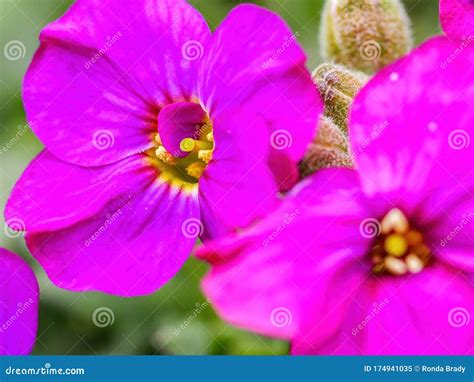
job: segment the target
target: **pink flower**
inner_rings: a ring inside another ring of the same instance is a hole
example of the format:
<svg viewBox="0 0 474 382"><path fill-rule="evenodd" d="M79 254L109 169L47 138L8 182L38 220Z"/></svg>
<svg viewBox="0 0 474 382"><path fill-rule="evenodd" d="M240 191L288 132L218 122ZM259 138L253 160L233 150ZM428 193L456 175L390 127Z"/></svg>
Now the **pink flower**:
<svg viewBox="0 0 474 382"><path fill-rule="evenodd" d="M6 249L0 248L0 288L1 292L0 303L0 355L22 355L30 353L35 342L37 328L37 324L39 292L38 284L34 274L26 262L16 255Z"/></svg>
<svg viewBox="0 0 474 382"><path fill-rule="evenodd" d="M468 44L472 43L474 39L474 0L440 0L439 8L441 25L447 36L454 39L463 40L469 39Z"/></svg>
<svg viewBox="0 0 474 382"><path fill-rule="evenodd" d="M471 316L474 312L474 173L472 163L474 144L470 141L474 130L474 49L467 49L442 71L438 64L456 48L456 44L443 37L437 37L425 43L410 54L381 71L360 91L353 104L350 122L350 141L357 169L329 169L321 171L295 188L281 206L266 218L240 234L210 243L201 249L199 255L214 265L203 283L203 288L223 318L238 326L267 335L291 340L292 354L472 354L474 339Z"/></svg>
<svg viewBox="0 0 474 382"><path fill-rule="evenodd" d="M164 284L178 271L189 255L198 236L212 237L250 222L273 207L280 189L289 189L295 181L296 165L312 135L322 104L305 66L306 57L291 31L277 15L256 6L244 5L235 8L212 35L202 16L183 0L138 1L128 2L83 0L75 3L64 16L46 27L40 34L41 44L25 77L23 95L27 116L32 128L46 147L32 162L16 185L6 208L6 217L24 221L27 246L56 285L71 290L95 290L126 296L151 293Z"/></svg>

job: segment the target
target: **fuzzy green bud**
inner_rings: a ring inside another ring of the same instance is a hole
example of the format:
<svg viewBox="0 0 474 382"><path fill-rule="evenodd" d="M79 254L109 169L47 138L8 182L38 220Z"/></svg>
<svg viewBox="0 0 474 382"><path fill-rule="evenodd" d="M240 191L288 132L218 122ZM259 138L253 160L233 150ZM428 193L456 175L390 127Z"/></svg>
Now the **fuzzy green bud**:
<svg viewBox="0 0 474 382"><path fill-rule="evenodd" d="M349 153L348 141L347 136L329 117L322 116L319 123L318 132L313 142L309 145L305 155L299 167L301 177L305 177L323 168L336 167L353 167L353 162Z"/></svg>
<svg viewBox="0 0 474 382"><path fill-rule="evenodd" d="M313 71L313 80L317 86L324 103L324 112L325 116L330 117L334 123L340 127L343 132L347 132L348 115L350 107L355 96L368 80L368 76L360 72L350 70L341 65L333 64L321 64Z"/></svg>
<svg viewBox="0 0 474 382"><path fill-rule="evenodd" d="M350 68L363 71L367 73L373 73L407 53L412 45L412 40L408 16L400 0L326 0L322 15L320 36L322 52L327 60L342 64Z"/></svg>

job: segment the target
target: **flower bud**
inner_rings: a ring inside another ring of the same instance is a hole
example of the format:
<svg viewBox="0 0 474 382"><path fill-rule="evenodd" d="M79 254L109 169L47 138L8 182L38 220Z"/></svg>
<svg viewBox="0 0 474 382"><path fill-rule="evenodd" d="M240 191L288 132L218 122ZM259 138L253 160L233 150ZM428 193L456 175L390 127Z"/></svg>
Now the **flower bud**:
<svg viewBox="0 0 474 382"><path fill-rule="evenodd" d="M309 146L303 159L299 166L301 177L305 177L323 168L336 167L353 167L353 163L348 149L348 140L346 134L328 117L322 116L320 120L317 136Z"/></svg>
<svg viewBox="0 0 474 382"><path fill-rule="evenodd" d="M326 59L341 63L348 67L369 73L373 73L407 53L411 47L412 42L408 16L400 0L326 0L322 15L320 36L322 52Z"/></svg>
<svg viewBox="0 0 474 382"><path fill-rule="evenodd" d="M317 86L324 103L324 114L332 120L343 132L347 132L348 116L349 109L355 96L369 78L361 72L352 71L341 65L333 64L321 64L313 71L313 80Z"/></svg>

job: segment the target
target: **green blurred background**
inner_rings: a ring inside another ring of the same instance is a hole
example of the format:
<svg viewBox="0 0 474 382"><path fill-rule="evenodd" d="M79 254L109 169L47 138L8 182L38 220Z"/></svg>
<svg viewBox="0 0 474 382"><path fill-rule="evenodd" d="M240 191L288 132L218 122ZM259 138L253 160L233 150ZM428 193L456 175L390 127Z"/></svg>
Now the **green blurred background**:
<svg viewBox="0 0 474 382"><path fill-rule="evenodd" d="M29 129L23 134L19 134L26 122L21 100L21 86L22 78L38 44L38 34L43 26L59 17L73 1L67 0L0 0L0 46L2 50L9 41L20 40L26 47L25 56L17 61L8 61L3 53L0 57L0 149L11 143L10 147L0 158L0 245L21 254L35 269L41 288L41 299L38 338L33 354L256 354L285 354L288 350L288 343L262 337L233 328L218 318L199 291L199 280L207 272L207 266L191 258L177 276L161 290L149 296L128 299L96 293L72 293L55 287L28 253L21 237L12 240L4 234L3 208L12 186L33 157L41 150L42 146ZM321 60L318 54L318 31L322 0L262 0L254 2L275 11L282 16L299 35L299 40L309 56L308 68L312 70ZM438 2L434 0L405 0L405 5L411 20L416 45L432 35L441 33L438 23ZM193 0L193 4L201 11L213 29L238 2L231 0ZM94 313L104 312L108 308L108 326L94 324Z"/></svg>

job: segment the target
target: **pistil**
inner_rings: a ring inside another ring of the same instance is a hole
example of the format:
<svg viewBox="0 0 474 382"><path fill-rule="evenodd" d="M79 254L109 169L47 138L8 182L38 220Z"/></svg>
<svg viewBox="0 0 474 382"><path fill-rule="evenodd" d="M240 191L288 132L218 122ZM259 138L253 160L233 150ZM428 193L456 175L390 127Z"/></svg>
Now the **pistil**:
<svg viewBox="0 0 474 382"><path fill-rule="evenodd" d="M195 151L198 152L201 150L206 149L204 150L209 150L213 148L213 142L203 140L199 140L191 138L184 138L180 143L180 149L185 152L191 152Z"/></svg>

